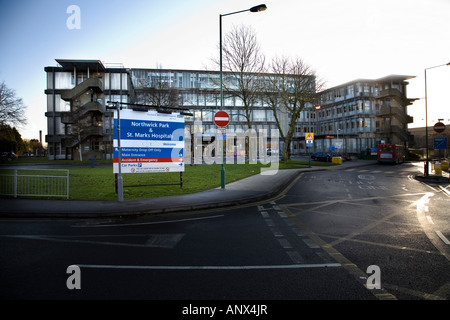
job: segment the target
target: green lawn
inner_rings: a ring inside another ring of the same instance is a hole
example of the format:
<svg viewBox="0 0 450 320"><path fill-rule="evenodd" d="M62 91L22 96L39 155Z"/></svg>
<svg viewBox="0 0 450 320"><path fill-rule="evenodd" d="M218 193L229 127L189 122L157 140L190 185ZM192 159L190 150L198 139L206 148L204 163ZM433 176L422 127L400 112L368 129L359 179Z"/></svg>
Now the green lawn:
<svg viewBox="0 0 450 320"><path fill-rule="evenodd" d="M142 173L136 174L126 173L122 174L124 187L124 200L134 199L158 197L164 196L186 194L198 192L214 188L220 187L221 183L221 164L214 164L212 165L187 165L183 174L183 189L180 188L180 173L176 172L172 173ZM73 161L58 161L58 164L66 163L69 170L70 187L69 196L70 200L117 200L117 196L115 193L115 174L113 173L112 166L96 166L92 169L90 166L80 167L74 167L70 164L78 164ZM239 180L252 175L259 174L263 165L259 164L225 164L225 173L226 184ZM287 165L281 162L279 164L280 169L300 168L309 166L308 161L299 161L291 160ZM330 163L316 162L311 162L313 166L322 165L331 165ZM5 170L0 168L0 174L11 173L13 170ZM159 184L175 184L173 185L151 186ZM147 186L131 187L136 185L145 185Z"/></svg>

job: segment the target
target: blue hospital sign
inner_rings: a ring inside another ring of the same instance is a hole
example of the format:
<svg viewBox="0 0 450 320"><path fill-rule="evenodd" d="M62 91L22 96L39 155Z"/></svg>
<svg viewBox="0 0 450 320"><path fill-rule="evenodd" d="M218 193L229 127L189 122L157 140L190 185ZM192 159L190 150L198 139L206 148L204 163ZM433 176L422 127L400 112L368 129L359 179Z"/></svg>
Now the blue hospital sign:
<svg viewBox="0 0 450 320"><path fill-rule="evenodd" d="M120 129L121 169L122 173L165 172L184 172L184 131L185 127L184 116L176 113L170 114L161 114L154 111L142 112L125 109L120 111ZM117 109L114 114L113 169L114 173L119 173L119 157L118 138L117 123Z"/></svg>

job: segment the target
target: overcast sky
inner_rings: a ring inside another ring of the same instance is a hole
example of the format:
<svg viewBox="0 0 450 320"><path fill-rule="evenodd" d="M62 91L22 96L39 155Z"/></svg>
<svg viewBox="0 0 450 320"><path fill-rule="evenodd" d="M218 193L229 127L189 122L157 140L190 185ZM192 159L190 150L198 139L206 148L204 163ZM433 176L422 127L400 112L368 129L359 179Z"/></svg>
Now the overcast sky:
<svg viewBox="0 0 450 320"><path fill-rule="evenodd" d="M28 126L18 129L24 139L39 138L39 129L47 134L45 84L46 80L44 67L56 65L55 59L98 59L106 63L121 63L128 68L145 68L192 69L201 70L211 63L211 57L218 54L217 49L219 38L219 15L246 9L264 2L269 9L259 13L246 12L222 18L224 34L234 25L250 24L255 30L263 52L270 58L279 55L285 55L302 58L316 70L318 75L326 81L327 88L360 78L376 79L392 74L417 76L410 82L408 98L422 98L411 106L408 111L415 121L410 127L424 126L424 69L450 62L450 0L260 0L126 0L0 0L0 29L1 35L0 78L23 99L27 107ZM450 66L427 70L429 125L433 125L439 118L450 125ZM66 11L71 4L80 7L80 29L69 29L66 22L73 14Z"/></svg>

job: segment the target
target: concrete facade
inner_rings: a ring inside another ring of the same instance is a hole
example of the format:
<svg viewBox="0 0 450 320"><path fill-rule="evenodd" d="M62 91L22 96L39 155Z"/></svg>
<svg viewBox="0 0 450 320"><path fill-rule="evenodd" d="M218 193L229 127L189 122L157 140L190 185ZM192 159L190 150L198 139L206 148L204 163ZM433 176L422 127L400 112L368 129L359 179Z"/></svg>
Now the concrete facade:
<svg viewBox="0 0 450 320"><path fill-rule="evenodd" d="M160 106L188 108L192 113L193 117L186 117L186 134L191 134L195 131L193 126L201 121L200 131L205 134L215 132L216 128L212 117L220 108L219 72L211 71L155 69L127 69L120 65L104 65L100 60L67 60L57 59L58 66L44 68L47 75L47 111L48 133L46 137L49 159L112 159L113 123L113 112L105 109L106 101L115 101ZM375 80L363 79L357 80L322 91L317 102L306 105L297 121L291 148L291 154L306 154L318 151L327 151L333 146L341 152L358 154L361 150L376 146L380 141L408 145L411 138L407 126L413 119L407 115L407 107L415 100L407 98L406 89L410 76L394 75ZM269 136L271 130L277 128L273 112L262 94L255 99L251 114L251 127L257 131L265 129ZM247 131L248 125L244 113L243 104L239 97L229 92L224 92L224 110L230 114L231 120L227 129L237 133ZM314 147L306 147L305 136L309 132L315 133ZM283 123L288 123L290 115L285 112L278 111Z"/></svg>

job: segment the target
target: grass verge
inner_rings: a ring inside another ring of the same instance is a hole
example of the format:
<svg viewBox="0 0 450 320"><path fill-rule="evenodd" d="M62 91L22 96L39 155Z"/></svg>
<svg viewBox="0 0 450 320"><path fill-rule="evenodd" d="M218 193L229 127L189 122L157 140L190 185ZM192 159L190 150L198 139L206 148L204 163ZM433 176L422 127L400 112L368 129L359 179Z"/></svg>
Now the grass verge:
<svg viewBox="0 0 450 320"><path fill-rule="evenodd" d="M176 172L170 173L144 173L136 174L126 173L122 174L124 187L124 200L144 198L150 198L194 193L220 187L221 182L220 178L221 168L221 164L214 164L212 165L187 165L183 174L183 188L180 188L180 173ZM78 167L73 166L74 163L66 161L69 172L70 185L69 192L69 200L75 200L102 201L117 200L117 196L115 192L115 176L112 170L112 166L96 166L92 169L90 166ZM226 184L260 173L262 167L269 167L269 165L259 164L225 164L225 173ZM279 169L295 169L309 166L309 161L304 161L290 160L286 165L283 161L279 163ZM320 162L311 162L311 166L328 166L333 164ZM0 174L10 174L12 169L0 169ZM154 185L166 184L161 186Z"/></svg>

